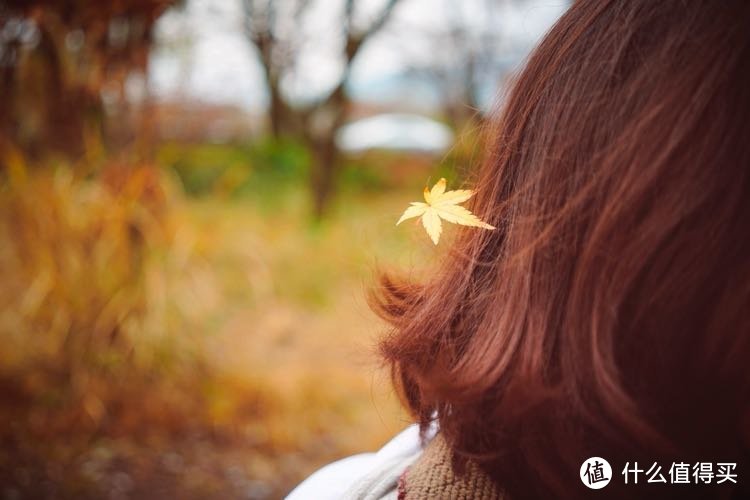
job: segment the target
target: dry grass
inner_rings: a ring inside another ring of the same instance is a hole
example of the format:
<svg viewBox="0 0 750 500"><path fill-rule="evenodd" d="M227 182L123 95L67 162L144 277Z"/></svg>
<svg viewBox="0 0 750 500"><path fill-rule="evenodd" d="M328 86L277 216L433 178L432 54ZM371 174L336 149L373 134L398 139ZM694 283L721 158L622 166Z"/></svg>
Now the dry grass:
<svg viewBox="0 0 750 500"><path fill-rule="evenodd" d="M407 424L371 349L384 327L365 306L364 295L376 263L404 269L422 268L436 252L424 235L410 227L393 227L398 215L416 190L362 196L344 193L327 223L310 226L302 189L289 190L273 211L259 210L258 200L183 199L173 180L151 166L106 169L105 176L82 177L65 168L36 170L18 160L6 173L0 191L0 334L4 347L1 352L0 479L5 495L69 497L162 498L276 498L321 464L352 453L375 449Z"/></svg>

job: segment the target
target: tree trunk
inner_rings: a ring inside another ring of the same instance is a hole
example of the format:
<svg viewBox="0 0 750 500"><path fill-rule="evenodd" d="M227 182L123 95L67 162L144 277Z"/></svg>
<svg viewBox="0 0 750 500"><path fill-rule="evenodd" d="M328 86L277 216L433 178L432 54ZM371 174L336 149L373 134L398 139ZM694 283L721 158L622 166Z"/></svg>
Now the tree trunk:
<svg viewBox="0 0 750 500"><path fill-rule="evenodd" d="M334 134L331 134L322 140L313 144L311 150L312 150L313 160L311 167L311 182L313 198L313 216L316 221L321 220L329 207L329 203L334 190L334 186L336 175L338 168L339 152L335 143Z"/></svg>
<svg viewBox="0 0 750 500"><path fill-rule="evenodd" d="M269 114L270 127L272 135L276 139L282 138L286 131L286 108L283 98L277 85L270 85L269 88L270 97Z"/></svg>

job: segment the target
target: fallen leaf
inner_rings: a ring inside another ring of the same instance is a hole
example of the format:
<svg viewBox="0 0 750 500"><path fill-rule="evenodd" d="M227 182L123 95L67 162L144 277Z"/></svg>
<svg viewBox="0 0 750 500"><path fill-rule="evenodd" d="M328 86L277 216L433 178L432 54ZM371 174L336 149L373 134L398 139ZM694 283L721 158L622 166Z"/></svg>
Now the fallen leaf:
<svg viewBox="0 0 750 500"><path fill-rule="evenodd" d="M442 178L430 189L425 186L424 193L425 202L412 202L399 219L396 225L410 218L421 217L423 225L434 244L438 244L442 230L441 219L453 223L466 226L478 227L486 229L495 229L495 227L484 222L466 208L457 205L468 200L475 193L470 190L458 190L446 191L446 179Z"/></svg>

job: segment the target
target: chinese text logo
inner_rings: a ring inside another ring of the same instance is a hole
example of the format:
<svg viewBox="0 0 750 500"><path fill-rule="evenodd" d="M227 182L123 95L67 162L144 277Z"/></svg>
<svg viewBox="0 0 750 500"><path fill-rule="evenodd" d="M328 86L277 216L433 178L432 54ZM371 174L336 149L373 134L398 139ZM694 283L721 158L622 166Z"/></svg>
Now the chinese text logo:
<svg viewBox="0 0 750 500"><path fill-rule="evenodd" d="M592 489L600 489L606 486L612 479L612 470L610 465L605 459L598 457L592 457L583 462L580 469L580 476L583 484Z"/></svg>

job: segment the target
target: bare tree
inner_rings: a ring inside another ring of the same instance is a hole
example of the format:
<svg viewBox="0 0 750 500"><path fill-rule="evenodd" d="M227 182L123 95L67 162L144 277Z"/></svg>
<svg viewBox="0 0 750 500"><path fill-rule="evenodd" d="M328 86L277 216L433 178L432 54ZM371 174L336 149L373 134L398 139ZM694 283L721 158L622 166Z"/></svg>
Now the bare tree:
<svg viewBox="0 0 750 500"><path fill-rule="evenodd" d="M419 33L423 43L433 48L432 52L440 57L424 58L424 49L407 57L412 61L408 72L412 77L427 78L440 94L443 112L448 120L455 128L460 129L481 118L482 94L490 85L497 84L509 69L507 65L509 61L516 61L518 53L524 53L524 47L517 47L499 25L503 10L522 4L524 0L476 0L472 2L457 2L446 0L444 4L450 14L445 25L432 28L421 26L398 26L399 30L408 30L413 33Z"/></svg>
<svg viewBox="0 0 750 500"><path fill-rule="evenodd" d="M276 138L293 133L296 128L291 121L292 112L281 90L281 81L283 76L294 68L296 55L300 50L301 38L298 33L283 33L284 24L280 20L282 7L291 7L293 26L299 26L312 1L308 0L294 0L283 2L272 0L243 0L245 16L244 22L245 32L250 40L256 47L266 82L269 99L269 110L268 114L270 129Z"/></svg>
<svg viewBox="0 0 750 500"><path fill-rule="evenodd" d="M313 157L310 180L313 197L314 215L318 218L322 216L333 192L340 156L335 139L337 130L343 125L352 102L346 88L352 64L366 42L385 26L399 0L388 0L370 22L363 26L355 20L358 8L363 2L356 0L345 0L343 4L342 20L343 42L341 49L342 73L330 92L311 103L302 105L292 103L281 87L282 79L293 71L298 64L302 45L307 41L303 37L305 18L312 4L311 0L243 0L247 38L256 46L263 67L270 99L269 108L270 131L276 136L291 135L301 138L309 147Z"/></svg>

